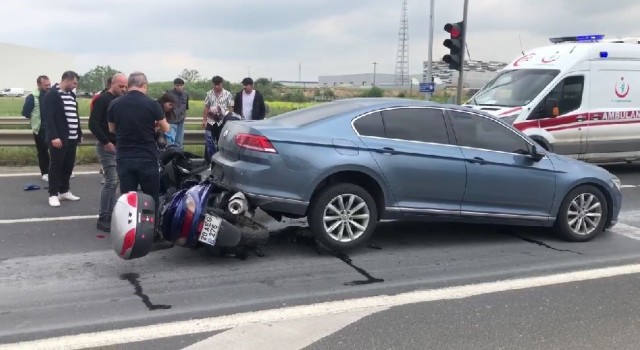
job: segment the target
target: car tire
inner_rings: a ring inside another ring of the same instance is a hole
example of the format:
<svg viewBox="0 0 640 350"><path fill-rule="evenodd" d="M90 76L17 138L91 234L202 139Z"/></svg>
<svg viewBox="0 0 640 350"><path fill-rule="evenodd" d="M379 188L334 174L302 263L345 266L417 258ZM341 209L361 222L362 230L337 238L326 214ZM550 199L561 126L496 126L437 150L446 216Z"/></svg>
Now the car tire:
<svg viewBox="0 0 640 350"><path fill-rule="evenodd" d="M585 242L592 239L604 231L604 228L608 219L608 203L602 191L594 186L588 185L582 185L575 188L566 195L559 209L555 224L555 230L560 236L569 241L576 242Z"/></svg>
<svg viewBox="0 0 640 350"><path fill-rule="evenodd" d="M377 224L378 216L376 203L371 194L361 187L350 183L341 183L323 189L312 202L308 214L308 221L310 228L316 239L330 249L337 251L345 251L364 244L372 234ZM325 222L325 213L332 213L331 218ZM332 211L332 207L337 209L341 212ZM340 207L341 200L344 206ZM354 237L349 237L351 232Z"/></svg>

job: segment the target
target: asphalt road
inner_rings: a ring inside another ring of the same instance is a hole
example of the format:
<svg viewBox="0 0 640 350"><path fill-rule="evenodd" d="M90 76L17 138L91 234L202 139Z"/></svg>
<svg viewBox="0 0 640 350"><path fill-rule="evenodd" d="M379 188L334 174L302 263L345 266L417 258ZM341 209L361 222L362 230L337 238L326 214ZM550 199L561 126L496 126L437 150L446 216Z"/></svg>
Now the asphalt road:
<svg viewBox="0 0 640 350"><path fill-rule="evenodd" d="M540 229L438 224L383 224L375 233L371 245L346 256L335 256L316 248L306 234L303 221L271 224L272 236L264 257L252 255L246 260L216 256L179 247L153 252L145 258L129 261L120 260L111 249L109 237L95 228L100 182L99 174L79 175L72 180L72 191L83 199L78 202L63 202L60 208L48 207L46 190L23 191L27 183L45 184L36 176L0 177L0 340L0 344L75 334L324 302L455 286L639 262L640 253L640 165L608 166L623 181L624 204L619 226L588 243L567 243L556 238L550 231ZM487 295L455 301L442 301L392 308L363 318L315 343L311 348L391 349L396 348L452 348L514 348L559 347L557 332L563 327L579 327L581 323L600 317L598 331L589 333L594 337L615 326L622 342L619 349L638 341L638 336L623 331L637 325L636 306L622 307L635 299L637 275L605 281L592 281ZM139 343L144 348L174 348L196 343L216 333L207 333ZM563 337L574 337L566 348L577 348L585 343L576 339L588 330L570 331ZM76 217L63 220L32 222L31 218ZM620 328L615 316L620 308L627 328ZM548 343L534 343L543 337ZM479 327L492 336L476 331Z"/></svg>

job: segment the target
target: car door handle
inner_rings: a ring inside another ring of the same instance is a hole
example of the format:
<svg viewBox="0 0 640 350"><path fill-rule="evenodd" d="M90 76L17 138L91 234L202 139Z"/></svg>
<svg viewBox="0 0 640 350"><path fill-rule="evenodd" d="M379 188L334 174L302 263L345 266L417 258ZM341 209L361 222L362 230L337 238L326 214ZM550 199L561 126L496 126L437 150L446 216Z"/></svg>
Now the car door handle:
<svg viewBox="0 0 640 350"><path fill-rule="evenodd" d="M586 118L583 116L579 116L575 119L579 122L581 122L585 121Z"/></svg>
<svg viewBox="0 0 640 350"><path fill-rule="evenodd" d="M483 164L485 164L487 163L483 158L477 157L470 159L467 160L471 163Z"/></svg>
<svg viewBox="0 0 640 350"><path fill-rule="evenodd" d="M390 147L384 147L380 149L375 150L379 153L385 154L387 155L391 155L396 154L396 150Z"/></svg>

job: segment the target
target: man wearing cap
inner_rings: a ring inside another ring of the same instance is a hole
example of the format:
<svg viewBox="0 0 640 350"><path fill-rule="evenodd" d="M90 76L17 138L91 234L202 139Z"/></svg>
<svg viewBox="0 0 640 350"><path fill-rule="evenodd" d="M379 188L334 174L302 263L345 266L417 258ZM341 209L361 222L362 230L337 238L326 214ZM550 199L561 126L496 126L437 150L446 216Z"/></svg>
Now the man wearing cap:
<svg viewBox="0 0 640 350"><path fill-rule="evenodd" d="M241 80L244 87L241 91L236 94L234 102L234 109L236 113L242 115L245 120L261 120L265 118L266 110L264 99L261 93L253 88L253 80L248 77Z"/></svg>

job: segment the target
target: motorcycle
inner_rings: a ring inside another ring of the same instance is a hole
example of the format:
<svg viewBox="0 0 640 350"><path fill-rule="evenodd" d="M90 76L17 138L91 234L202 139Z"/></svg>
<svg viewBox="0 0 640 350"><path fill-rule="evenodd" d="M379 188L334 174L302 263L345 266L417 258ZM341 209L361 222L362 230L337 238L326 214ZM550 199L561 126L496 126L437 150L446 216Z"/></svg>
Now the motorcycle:
<svg viewBox="0 0 640 350"><path fill-rule="evenodd" d="M267 228L252 219L255 208L251 207L243 193L235 192L217 183L211 175L203 178L202 173L209 168L210 162L173 145L161 148L161 155L159 164L161 183L159 213L155 213L155 203L153 198L139 191L122 194L118 199L113 210L111 228L113 249L120 258L127 260L144 257L152 250L154 240L163 239L177 246L194 249L204 248L215 253L232 253L242 258L246 257L246 251L251 249L262 255L260 249L267 243L269 236Z"/></svg>

